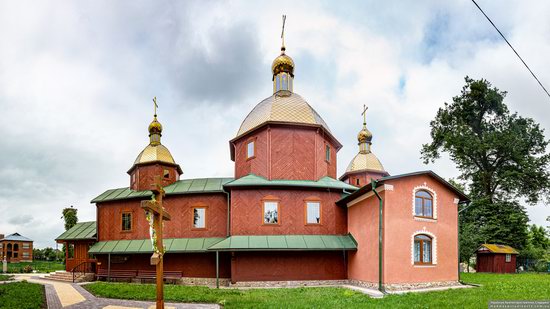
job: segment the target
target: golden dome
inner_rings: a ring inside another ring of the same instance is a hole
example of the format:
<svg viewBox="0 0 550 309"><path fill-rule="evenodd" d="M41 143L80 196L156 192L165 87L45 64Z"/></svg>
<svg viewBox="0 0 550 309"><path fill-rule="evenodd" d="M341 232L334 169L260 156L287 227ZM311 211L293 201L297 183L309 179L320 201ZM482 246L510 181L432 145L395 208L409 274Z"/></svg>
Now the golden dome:
<svg viewBox="0 0 550 309"><path fill-rule="evenodd" d="M153 120L150 124L148 128L149 133L152 134L160 134L162 131L162 125L158 121L156 115L155 115Z"/></svg>
<svg viewBox="0 0 550 309"><path fill-rule="evenodd" d="M289 73L293 78L294 74L294 69L295 65L293 60L292 59L292 58L285 54L285 49L283 48L285 47L281 48L281 54L273 60L272 67L273 76L274 76L282 72L285 72Z"/></svg>
<svg viewBox="0 0 550 309"><path fill-rule="evenodd" d="M385 169L379 160L372 152L364 153L359 152L353 159L349 164L346 170L346 173L364 170L369 170L382 172L386 173Z"/></svg>
<svg viewBox="0 0 550 309"><path fill-rule="evenodd" d="M307 125L320 126L330 133L329 127L316 111L300 96L295 93L289 92L283 95L275 94L265 99L255 106L242 123L236 137L237 138L268 122L282 123L303 124Z"/></svg>
<svg viewBox="0 0 550 309"><path fill-rule="evenodd" d="M172 164L176 164L175 161L170 152L165 146L161 144L155 145L151 145L146 146L144 150L138 155L133 165L140 164L150 162L154 162L158 161Z"/></svg>
<svg viewBox="0 0 550 309"><path fill-rule="evenodd" d="M364 125L363 129L358 133L357 139L358 137L358 142L361 143L371 142L372 138L372 134Z"/></svg>

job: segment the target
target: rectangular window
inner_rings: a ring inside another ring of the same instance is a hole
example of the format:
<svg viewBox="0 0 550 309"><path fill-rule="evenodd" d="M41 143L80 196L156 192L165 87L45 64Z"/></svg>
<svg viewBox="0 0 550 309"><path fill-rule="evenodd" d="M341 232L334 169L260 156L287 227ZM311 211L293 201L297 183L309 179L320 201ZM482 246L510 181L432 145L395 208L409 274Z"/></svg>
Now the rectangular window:
<svg viewBox="0 0 550 309"><path fill-rule="evenodd" d="M23 257L29 257L29 253L27 252L23 252L22 256L23 254Z"/></svg>
<svg viewBox="0 0 550 309"><path fill-rule="evenodd" d="M67 245L67 257L70 259L74 258L74 244L71 243Z"/></svg>
<svg viewBox="0 0 550 309"><path fill-rule="evenodd" d="M25 249L29 249L30 248L30 244L26 243L23 243L22 248Z"/></svg>
<svg viewBox="0 0 550 309"><path fill-rule="evenodd" d="M164 169L164 177L165 179L169 179L170 177L170 171L166 169Z"/></svg>
<svg viewBox="0 0 550 309"><path fill-rule="evenodd" d="M309 224L320 224L320 219L321 215L320 208L320 202L306 202L306 223Z"/></svg>
<svg viewBox="0 0 550 309"><path fill-rule="evenodd" d="M193 209L193 228L197 228L199 229L206 228L206 208L202 207L201 208L197 207Z"/></svg>
<svg viewBox="0 0 550 309"><path fill-rule="evenodd" d="M126 213L122 213L122 231L131 231L132 229L132 213L128 212L124 212Z"/></svg>
<svg viewBox="0 0 550 309"><path fill-rule="evenodd" d="M249 159L255 157L255 142L253 141L251 141L247 143L247 159Z"/></svg>
<svg viewBox="0 0 550 309"><path fill-rule="evenodd" d="M329 145L326 145L325 150L325 160L328 162L330 162L330 152L331 150Z"/></svg>
<svg viewBox="0 0 550 309"><path fill-rule="evenodd" d="M265 201L263 204L263 223L266 224L277 224L279 223L278 218L279 209L278 208L278 202L276 201Z"/></svg>
<svg viewBox="0 0 550 309"><path fill-rule="evenodd" d="M506 262L511 262L511 254L506 254L505 261Z"/></svg>

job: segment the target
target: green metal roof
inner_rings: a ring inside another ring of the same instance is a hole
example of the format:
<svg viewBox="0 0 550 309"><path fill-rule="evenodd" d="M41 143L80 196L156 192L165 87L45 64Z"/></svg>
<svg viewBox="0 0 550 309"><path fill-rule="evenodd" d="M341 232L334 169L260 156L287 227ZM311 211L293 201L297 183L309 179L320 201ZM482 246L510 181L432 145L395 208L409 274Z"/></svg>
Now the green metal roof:
<svg viewBox="0 0 550 309"><path fill-rule="evenodd" d="M298 187L327 188L334 189L349 190L354 191L358 188L346 183L327 176L322 178L317 181L303 180L269 180L263 177L252 174L250 174L237 179L236 179L225 184L226 187L237 187L260 186L275 186Z"/></svg>
<svg viewBox="0 0 550 309"><path fill-rule="evenodd" d="M89 222L80 222L57 237L55 241L78 240L96 240L96 221L91 221Z"/></svg>
<svg viewBox="0 0 550 309"><path fill-rule="evenodd" d="M250 236L231 236L207 249L209 250L220 251L284 251L297 250L302 251L306 250L315 251L338 250L357 250L357 243L351 234L347 235L272 235Z"/></svg>
<svg viewBox="0 0 550 309"><path fill-rule="evenodd" d="M223 185L233 180L233 178L204 178L200 179L188 179L180 180L168 186L164 187L164 189L167 195L189 194L200 193L206 193L223 192ZM148 190L140 191L135 191L127 188L111 189L106 191L92 200L91 203L138 198L146 198L150 197L152 193Z"/></svg>
<svg viewBox="0 0 550 309"><path fill-rule="evenodd" d="M94 254L106 254L110 253L119 254L142 253L152 253L153 251L150 239L144 239L140 240L124 240L102 241L96 243L89 249L89 253ZM164 239L164 244L167 253L190 252L204 252L211 246L225 239L223 238L173 238L171 239Z"/></svg>

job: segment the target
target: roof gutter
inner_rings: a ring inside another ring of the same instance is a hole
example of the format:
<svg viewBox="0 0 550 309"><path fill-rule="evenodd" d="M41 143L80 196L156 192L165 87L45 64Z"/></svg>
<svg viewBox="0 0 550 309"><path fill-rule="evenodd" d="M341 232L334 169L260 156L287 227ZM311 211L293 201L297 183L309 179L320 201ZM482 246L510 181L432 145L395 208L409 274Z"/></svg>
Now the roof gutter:
<svg viewBox="0 0 550 309"><path fill-rule="evenodd" d="M381 293L386 294L383 283L383 233L382 235L383 229L383 201L381 197L376 190L377 181L371 178L371 187L373 192L379 200L379 232L378 230L379 238L379 253L378 251L379 259L379 284L378 288Z"/></svg>

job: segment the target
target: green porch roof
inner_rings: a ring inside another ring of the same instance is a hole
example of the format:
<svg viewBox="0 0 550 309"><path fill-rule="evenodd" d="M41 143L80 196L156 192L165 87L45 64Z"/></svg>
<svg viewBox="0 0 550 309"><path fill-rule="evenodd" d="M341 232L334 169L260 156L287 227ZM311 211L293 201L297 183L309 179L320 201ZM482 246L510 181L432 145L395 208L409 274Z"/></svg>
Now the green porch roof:
<svg viewBox="0 0 550 309"><path fill-rule="evenodd" d="M91 221L89 222L80 222L71 228L60 235L55 239L56 241L79 240L96 240L96 221Z"/></svg>
<svg viewBox="0 0 550 309"><path fill-rule="evenodd" d="M153 251L150 239L143 239L139 240L124 240L102 241L96 243L89 249L89 253L94 254L114 254L147 253L152 253ZM205 252L211 246L225 239L223 238L170 238L163 241L167 253L192 252Z"/></svg>
<svg viewBox="0 0 550 309"><path fill-rule="evenodd" d="M233 178L203 178L199 179L188 179L180 180L164 188L167 195L188 194L213 193L218 192L223 192L223 185L233 180ZM148 198L151 196L152 192L148 190L140 191L135 191L125 187L126 188L112 189L108 190L98 196L90 202L93 203L136 198Z"/></svg>
<svg viewBox="0 0 550 309"><path fill-rule="evenodd" d="M263 177L252 174L247 175L229 182L224 185L226 187L243 187L266 186L298 187L324 188L345 190L356 191L358 188L346 183L327 176L316 181L304 180L269 180Z"/></svg>
<svg viewBox="0 0 550 309"><path fill-rule="evenodd" d="M316 251L339 250L357 250L357 243L351 234L347 235L272 235L250 236L231 236L222 241L211 246L208 250L219 251L290 251L294 250L299 251Z"/></svg>

